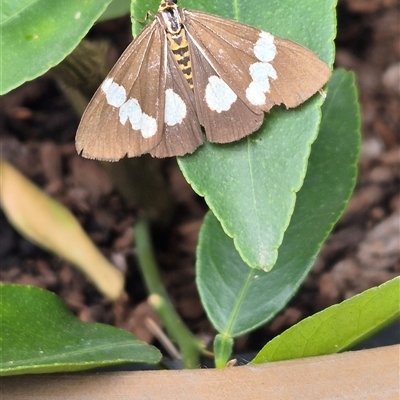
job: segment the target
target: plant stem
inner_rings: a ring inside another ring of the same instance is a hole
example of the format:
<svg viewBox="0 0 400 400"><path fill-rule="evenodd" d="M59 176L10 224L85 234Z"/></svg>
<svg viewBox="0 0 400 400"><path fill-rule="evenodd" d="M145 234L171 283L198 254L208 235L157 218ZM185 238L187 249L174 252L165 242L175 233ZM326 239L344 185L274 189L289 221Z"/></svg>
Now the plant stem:
<svg viewBox="0 0 400 400"><path fill-rule="evenodd" d="M195 368L199 366L199 357L200 353L204 352L204 346L199 339L192 334L184 324L180 317L175 310L170 300L160 277L155 259L150 237L148 223L144 218L139 218L134 227L137 257L139 261L139 266L149 293L149 301L151 305L159 314L170 336L178 345L182 353L183 363L185 368Z"/></svg>

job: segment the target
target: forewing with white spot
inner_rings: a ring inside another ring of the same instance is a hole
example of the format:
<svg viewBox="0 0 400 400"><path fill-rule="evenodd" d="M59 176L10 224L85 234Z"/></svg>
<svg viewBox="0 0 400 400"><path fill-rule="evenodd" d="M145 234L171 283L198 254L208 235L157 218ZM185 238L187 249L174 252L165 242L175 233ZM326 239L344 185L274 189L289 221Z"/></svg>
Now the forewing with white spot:
<svg viewBox="0 0 400 400"><path fill-rule="evenodd" d="M128 47L102 84L87 107L78 129L76 137L76 148L84 157L102 160L115 161L127 156L132 157L149 152L161 142L164 125L165 90L165 34L159 23L155 21L146 27Z"/></svg>
<svg viewBox="0 0 400 400"><path fill-rule="evenodd" d="M274 104L285 104L288 108L295 107L305 101L320 89L327 81L331 73L330 68L311 51L304 47L289 40L280 39L268 33L247 25L230 21L220 17L196 11L184 10L185 26L192 43L198 48L198 52L208 61L218 77L222 79L248 108L254 112L269 111ZM193 69L197 67L193 61Z"/></svg>
<svg viewBox="0 0 400 400"><path fill-rule="evenodd" d="M199 46L188 35L188 39L192 62L194 93L196 104L196 110L200 123L204 127L207 139L211 142L222 143L228 143L239 139L258 129L262 123L263 119L263 112L258 110L255 106L250 107L242 100L231 86L217 72L211 65L209 61L205 58Z"/></svg>

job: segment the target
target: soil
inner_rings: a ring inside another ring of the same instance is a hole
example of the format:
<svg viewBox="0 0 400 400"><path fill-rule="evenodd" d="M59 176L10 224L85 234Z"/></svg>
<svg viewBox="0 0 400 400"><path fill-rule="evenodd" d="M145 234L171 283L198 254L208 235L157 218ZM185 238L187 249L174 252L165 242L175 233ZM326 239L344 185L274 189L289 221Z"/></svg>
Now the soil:
<svg viewBox="0 0 400 400"><path fill-rule="evenodd" d="M397 0L340 0L338 10L338 26L336 66L355 71L359 89L362 114L362 146L357 187L345 213L326 242L311 273L285 310L272 321L253 333L236 340L236 352L256 351L270 339L302 319L320 310L397 276L400 271L400 61L400 9ZM47 192L70 209L77 217L98 247L126 274L126 295L117 308L104 298L86 279L83 275L66 262L40 249L19 235L1 212L0 251L2 281L36 285L57 293L81 320L108 323L129 330L143 340L154 344L154 334L142 325L143 317L150 316L157 320L146 301L146 292L135 261L132 239L132 226L138 211L133 201L128 201L116 190L110 177L99 162L83 159L75 153L74 138L79 119L53 78L49 73L23 85L1 98L1 155ZM208 342L215 334L204 313L195 288L194 256L198 231L207 208L202 200L196 196L183 178L174 158L159 162L170 189L172 218L167 223L154 225L153 234L157 258L165 284L175 306L191 330ZM98 24L94 34L111 34L115 41L114 52L119 53L129 42L129 19L122 19L115 23Z"/></svg>

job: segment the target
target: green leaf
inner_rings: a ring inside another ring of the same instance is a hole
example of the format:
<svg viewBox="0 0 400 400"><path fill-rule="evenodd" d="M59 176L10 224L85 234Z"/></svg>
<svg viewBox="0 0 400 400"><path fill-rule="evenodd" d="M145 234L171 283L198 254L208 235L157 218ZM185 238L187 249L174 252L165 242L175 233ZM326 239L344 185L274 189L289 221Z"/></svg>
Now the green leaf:
<svg viewBox="0 0 400 400"><path fill-rule="evenodd" d="M322 355L337 353L352 347L400 317L400 278L398 277L377 287L372 288L341 303L330 307L302 321L275 338L265 345L252 362L253 364Z"/></svg>
<svg viewBox="0 0 400 400"><path fill-rule="evenodd" d="M1 315L0 348L1 359L0 368L0 375L9 375L62 372L84 370L95 367L115 365L125 363L148 363L153 364L160 361L161 355L157 349L138 340L129 333L110 326L97 323L85 323L78 320L70 313L55 294L36 287L5 284L0 284L0 309Z"/></svg>
<svg viewBox="0 0 400 400"><path fill-rule="evenodd" d="M133 38L137 36L147 23L150 23L152 20L151 14L149 17L149 12L155 15L157 11L160 4L160 0L149 0L145 2L141 1L131 1L132 31Z"/></svg>
<svg viewBox="0 0 400 400"><path fill-rule="evenodd" d="M111 0L72 0L64 1L42 0L2 0L0 29L1 33L1 62L0 66L2 73L0 84L0 94L3 94L20 85L24 82L38 77L57 64L75 48L107 6Z"/></svg>
<svg viewBox="0 0 400 400"><path fill-rule="evenodd" d="M120 17L127 15L129 15L130 11L130 7L131 3L130 0L112 0L112 2L111 2L103 13L98 20L98 21L102 21Z"/></svg>
<svg viewBox="0 0 400 400"><path fill-rule="evenodd" d="M295 210L281 247L276 265L272 271L267 273L246 267L236 250L231 239L225 235L220 225L211 212L206 216L201 230L197 252L197 283L201 299L209 318L220 334L230 337L236 337L245 333L268 321L285 306L303 281L313 264L323 242L344 210L355 184L360 142L360 127L359 108L353 74L338 69L333 75L328 87L328 96L322 108L322 118L320 134L313 145L305 182L297 197Z"/></svg>
<svg viewBox="0 0 400 400"><path fill-rule="evenodd" d="M250 266L268 271L273 267L278 256L278 250L292 215L296 199L296 193L302 186L306 171L311 145L315 139L319 128L321 97L317 96L296 109L290 110L275 108L266 117L263 125L258 132L235 143L222 145L206 143L193 154L178 159L179 165L185 177L197 193L204 197L211 210L220 222L226 234L234 239L234 244L244 261ZM309 2L291 0L269 1L267 6L259 1L235 2L221 1L213 1L212 11L224 16L235 17L269 31L273 34L277 33L301 43L315 51L327 62L333 63L333 42L335 25L334 0L325 0L318 2L318 7L310 9ZM195 9L201 4L211 4L205 1L198 4L193 2ZM271 18L270 14L276 12L276 17ZM289 26L288 18L294 23ZM189 8L190 2L186 2L185 6Z"/></svg>

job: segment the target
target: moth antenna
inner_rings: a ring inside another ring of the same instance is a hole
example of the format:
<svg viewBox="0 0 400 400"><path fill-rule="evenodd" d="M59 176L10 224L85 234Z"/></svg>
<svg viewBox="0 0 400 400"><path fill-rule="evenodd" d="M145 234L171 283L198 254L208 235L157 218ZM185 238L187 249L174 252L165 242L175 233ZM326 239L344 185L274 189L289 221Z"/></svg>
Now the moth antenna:
<svg viewBox="0 0 400 400"><path fill-rule="evenodd" d="M135 20L133 21L137 22L141 24L145 24L148 21L149 17L153 18L153 19L155 18L155 14L150 11L147 11L145 16L144 19L139 19L134 16L131 16L131 20Z"/></svg>

